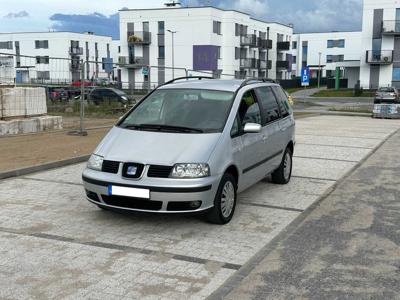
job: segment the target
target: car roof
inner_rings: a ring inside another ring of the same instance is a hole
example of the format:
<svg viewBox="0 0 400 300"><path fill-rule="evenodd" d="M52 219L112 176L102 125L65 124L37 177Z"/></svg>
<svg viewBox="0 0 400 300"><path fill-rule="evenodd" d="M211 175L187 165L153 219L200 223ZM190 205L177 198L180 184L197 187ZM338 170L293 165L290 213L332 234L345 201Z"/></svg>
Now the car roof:
<svg viewBox="0 0 400 300"><path fill-rule="evenodd" d="M216 79L200 79L202 80L194 79L190 79L188 80L182 80L167 84L158 88L161 89L196 89L215 90L232 92L236 92L241 86L244 80L232 79L234 80ZM272 83L268 82L262 82L255 79L254 82L249 82L248 85L253 84L263 84L272 86L277 84Z"/></svg>

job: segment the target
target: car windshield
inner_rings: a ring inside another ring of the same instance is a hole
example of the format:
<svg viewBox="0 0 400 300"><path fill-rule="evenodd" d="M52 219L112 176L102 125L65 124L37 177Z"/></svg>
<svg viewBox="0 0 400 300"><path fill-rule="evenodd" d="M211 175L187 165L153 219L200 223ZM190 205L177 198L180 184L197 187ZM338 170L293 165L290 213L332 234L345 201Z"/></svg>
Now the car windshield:
<svg viewBox="0 0 400 300"><path fill-rule="evenodd" d="M139 103L119 125L124 128L128 128L136 130L166 131L173 132L188 132L199 133L222 132L233 101L234 94L230 92L210 90L178 89L161 89L154 92L143 101Z"/></svg>
<svg viewBox="0 0 400 300"><path fill-rule="evenodd" d="M380 92L393 93L394 91L394 89L389 87L383 87L385 88L380 88L379 91Z"/></svg>

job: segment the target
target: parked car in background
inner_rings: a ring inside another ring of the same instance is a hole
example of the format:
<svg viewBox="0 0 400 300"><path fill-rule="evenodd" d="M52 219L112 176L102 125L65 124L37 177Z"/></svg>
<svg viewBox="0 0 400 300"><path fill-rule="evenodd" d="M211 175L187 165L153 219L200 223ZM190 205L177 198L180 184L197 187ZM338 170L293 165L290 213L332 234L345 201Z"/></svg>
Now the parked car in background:
<svg viewBox="0 0 400 300"><path fill-rule="evenodd" d="M71 84L71 86L76 87L81 87L81 81L79 80L77 81L73 81ZM83 82L83 83L85 87L92 86L95 84L91 81L86 80L86 81Z"/></svg>
<svg viewBox="0 0 400 300"><path fill-rule="evenodd" d="M133 97L129 96L124 92L120 90L113 88L94 88L88 97L88 100L92 101L94 104L98 105L105 102L114 103L120 103L124 105L128 104L131 101L133 101Z"/></svg>
<svg viewBox="0 0 400 300"><path fill-rule="evenodd" d="M50 88L49 91L49 99L52 101L67 101L69 98L69 94L67 89L61 88Z"/></svg>
<svg viewBox="0 0 400 300"><path fill-rule="evenodd" d="M378 89L375 95L374 103L376 104L385 103L394 103L399 102L399 91L394 87L382 87Z"/></svg>
<svg viewBox="0 0 400 300"><path fill-rule="evenodd" d="M248 80L219 80L201 77L187 77L173 80L156 89L137 104L111 130L102 141L91 156L82 176L87 199L101 208L164 213L205 213L211 223L226 224L232 219L235 209L238 193L250 187L271 173L274 184L286 184L290 181L295 141L295 121L285 93L279 85L270 81L254 79Z"/></svg>

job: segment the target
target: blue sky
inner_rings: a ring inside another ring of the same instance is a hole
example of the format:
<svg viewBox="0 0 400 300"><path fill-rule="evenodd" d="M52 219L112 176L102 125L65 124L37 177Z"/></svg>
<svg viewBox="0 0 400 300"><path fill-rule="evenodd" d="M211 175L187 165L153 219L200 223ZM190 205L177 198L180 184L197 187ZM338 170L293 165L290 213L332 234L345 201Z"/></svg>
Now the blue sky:
<svg viewBox="0 0 400 300"><path fill-rule="evenodd" d="M14 1L0 0L0 32L27 31L37 31L60 30L81 32L86 31L93 31L98 34L110 35L118 39L118 10L124 7L132 8L161 7L168 0L85 0L20 0ZM192 6L208 4L228 9L235 9L244 11L258 18L287 24L294 23L295 32L348 31L361 30L362 0L237 0L229 1L215 0L211 1L201 0L182 0L182 4Z"/></svg>

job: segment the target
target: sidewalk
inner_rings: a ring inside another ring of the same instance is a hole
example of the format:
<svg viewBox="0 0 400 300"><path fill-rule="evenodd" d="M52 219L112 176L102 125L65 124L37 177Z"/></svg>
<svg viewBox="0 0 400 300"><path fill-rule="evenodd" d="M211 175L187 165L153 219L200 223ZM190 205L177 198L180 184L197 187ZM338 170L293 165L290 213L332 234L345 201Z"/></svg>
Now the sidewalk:
<svg viewBox="0 0 400 300"><path fill-rule="evenodd" d="M400 132L397 132L358 168L348 177L344 179L332 193L304 213L284 232L258 253L256 257L231 278L210 298L215 299L225 298L230 299L400 299L400 162L398 149L400 148Z"/></svg>

